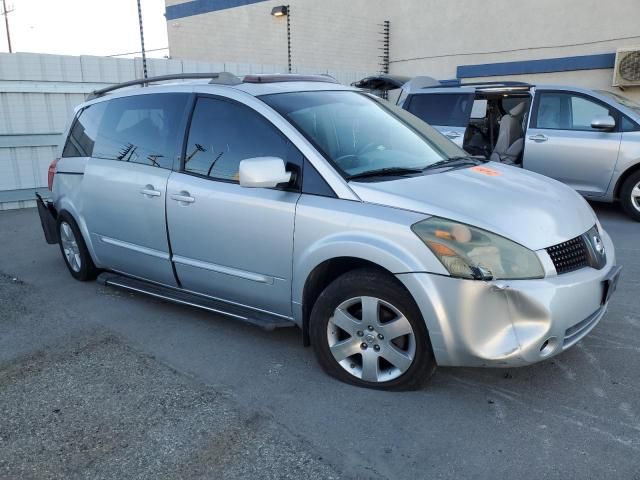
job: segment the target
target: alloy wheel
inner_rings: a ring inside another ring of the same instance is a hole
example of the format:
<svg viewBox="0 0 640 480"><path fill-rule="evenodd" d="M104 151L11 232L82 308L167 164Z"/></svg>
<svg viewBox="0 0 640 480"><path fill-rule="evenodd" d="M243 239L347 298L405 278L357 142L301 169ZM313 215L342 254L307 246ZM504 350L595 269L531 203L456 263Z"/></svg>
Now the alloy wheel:
<svg viewBox="0 0 640 480"><path fill-rule="evenodd" d="M634 187L631 192L631 203L634 208L640 212L640 182L638 182Z"/></svg>
<svg viewBox="0 0 640 480"><path fill-rule="evenodd" d="M327 325L327 336L329 348L335 360L350 374L362 380L375 383L389 381L399 377L409 369L413 362L416 351L415 334L409 321L394 305L375 297L363 296L346 300L337 307Z"/></svg>
<svg viewBox="0 0 640 480"><path fill-rule="evenodd" d="M60 224L60 238L62 249L68 264L74 272L79 272L82 266L82 263L80 251L75 235L72 228L67 222L63 221Z"/></svg>

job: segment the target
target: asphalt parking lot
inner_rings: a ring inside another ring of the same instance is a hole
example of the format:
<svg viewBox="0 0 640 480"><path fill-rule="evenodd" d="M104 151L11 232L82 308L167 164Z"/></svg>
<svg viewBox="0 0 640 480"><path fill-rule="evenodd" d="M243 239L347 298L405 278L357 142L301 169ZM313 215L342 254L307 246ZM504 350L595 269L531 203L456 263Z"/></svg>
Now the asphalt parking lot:
<svg viewBox="0 0 640 480"><path fill-rule="evenodd" d="M415 392L387 393L350 387L325 376L295 329L268 332L204 312L91 283L78 283L69 276L57 247L46 245L35 210L0 212L0 478L413 478L640 479L640 226L611 206L593 205L614 241L624 274L605 318L587 338L560 356L537 365L519 369L439 369L427 389Z"/></svg>

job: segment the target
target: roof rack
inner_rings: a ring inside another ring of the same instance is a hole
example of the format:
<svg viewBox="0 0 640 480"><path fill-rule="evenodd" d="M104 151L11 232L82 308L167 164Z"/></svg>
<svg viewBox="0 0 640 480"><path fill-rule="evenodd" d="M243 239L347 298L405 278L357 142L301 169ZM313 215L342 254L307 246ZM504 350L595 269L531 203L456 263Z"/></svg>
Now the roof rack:
<svg viewBox="0 0 640 480"><path fill-rule="evenodd" d="M489 81L487 82L480 82L458 83L442 83L438 85L429 85L422 88L457 88L471 86L482 88L483 87L489 88L510 87L516 87L529 88L533 86L529 83L516 81Z"/></svg>
<svg viewBox="0 0 640 480"><path fill-rule="evenodd" d="M328 83L339 83L335 78L329 75L325 74L306 75L302 74L254 74L250 75L246 75L243 80L243 83L271 83L295 81L321 82Z"/></svg>
<svg viewBox="0 0 640 480"><path fill-rule="evenodd" d="M236 85L243 82L240 78L228 72L218 72L216 73L189 73L171 74L140 79L124 82L100 89L94 91L88 95L87 100L98 98L109 92L131 86L140 85L145 87L152 83L172 80L195 79L209 79L211 84Z"/></svg>
<svg viewBox="0 0 640 480"><path fill-rule="evenodd" d="M461 86L487 86L489 87L494 86L498 86L515 87L513 86L531 87L532 85L528 83L524 82L516 81L490 81L488 82L479 82L461 83L460 87Z"/></svg>

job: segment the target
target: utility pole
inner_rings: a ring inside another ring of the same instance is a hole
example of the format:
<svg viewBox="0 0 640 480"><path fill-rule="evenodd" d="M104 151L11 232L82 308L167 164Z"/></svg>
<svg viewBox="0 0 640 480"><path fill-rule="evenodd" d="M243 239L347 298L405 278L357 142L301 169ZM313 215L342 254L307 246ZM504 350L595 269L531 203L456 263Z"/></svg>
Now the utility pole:
<svg viewBox="0 0 640 480"><path fill-rule="evenodd" d="M9 53L12 53L12 46L10 36L9 23L8 18L8 14L12 12L14 10L7 10L6 1L7 0L2 0L3 5L3 9L2 14L5 18L5 23L7 39L8 49Z"/></svg>
<svg viewBox="0 0 640 480"><path fill-rule="evenodd" d="M143 65L143 76L145 79L148 78L147 65L145 48L144 41L143 24L141 4L141 0L137 0L138 13L139 19L140 36L141 42L141 49Z"/></svg>

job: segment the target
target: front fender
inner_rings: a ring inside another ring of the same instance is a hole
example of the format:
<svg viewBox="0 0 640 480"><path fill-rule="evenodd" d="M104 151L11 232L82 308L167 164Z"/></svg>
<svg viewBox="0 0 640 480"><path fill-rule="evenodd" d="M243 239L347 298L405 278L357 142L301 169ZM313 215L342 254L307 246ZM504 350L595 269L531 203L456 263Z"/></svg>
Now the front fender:
<svg viewBox="0 0 640 480"><path fill-rule="evenodd" d="M614 173L607 194L607 200L613 200L618 195L623 182L632 172L637 171L640 166L640 131L636 132L624 132Z"/></svg>
<svg viewBox="0 0 640 480"><path fill-rule="evenodd" d="M337 258L348 257L366 260L379 266L394 274L409 272L427 272L448 275L447 271L432 253L411 230L411 225L425 218L423 214L376 205L321 197L307 197L300 200L297 207L296 217L292 291L292 302L302 304L304 286L307 278L316 267L326 261Z"/></svg>
<svg viewBox="0 0 640 480"><path fill-rule="evenodd" d="M426 271L424 263L409 251L398 245L372 235L361 233L350 233L352 234L335 235L321 240L309 246L300 257L294 268L294 286L293 299L297 302L301 301L305 280L317 266L328 260L341 257L357 258L371 262L394 274L410 272ZM438 269L437 273L448 275L440 263L435 263L430 270Z"/></svg>

